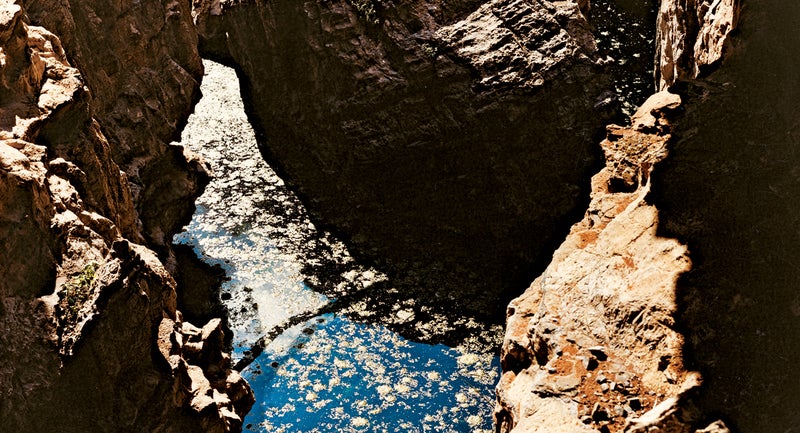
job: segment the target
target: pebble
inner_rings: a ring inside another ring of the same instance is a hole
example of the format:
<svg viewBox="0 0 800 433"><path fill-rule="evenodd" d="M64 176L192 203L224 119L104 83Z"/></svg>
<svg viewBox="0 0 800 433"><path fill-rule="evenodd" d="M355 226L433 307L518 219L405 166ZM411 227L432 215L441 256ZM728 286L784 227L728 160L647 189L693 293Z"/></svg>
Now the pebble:
<svg viewBox="0 0 800 433"><path fill-rule="evenodd" d="M585 357L580 357L582 358L582 362L585 369L590 371L596 369L599 365L598 361L595 357L591 356L583 356Z"/></svg>

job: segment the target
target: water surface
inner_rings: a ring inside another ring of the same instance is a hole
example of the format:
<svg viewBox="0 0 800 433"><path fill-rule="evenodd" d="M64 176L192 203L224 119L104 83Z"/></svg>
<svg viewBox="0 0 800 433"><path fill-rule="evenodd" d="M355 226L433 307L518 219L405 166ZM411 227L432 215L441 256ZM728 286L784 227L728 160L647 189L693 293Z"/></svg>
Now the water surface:
<svg viewBox="0 0 800 433"><path fill-rule="evenodd" d="M494 387L500 372L498 357L492 353L502 335L501 327L482 324L456 314L449 317L427 311L425 304L399 295L382 273L354 261L344 244L325 231L318 231L294 194L262 159L243 108L234 70L205 60L206 73L202 86L203 96L182 135L182 144L205 158L216 176L197 202L197 211L185 231L175 237L175 242L192 246L203 261L224 266L230 279L223 284L221 298L229 314L229 324L233 331L234 359L254 389L257 402L245 420L246 430L257 432L492 432L491 414L494 406ZM457 347L424 343L456 330L462 337ZM404 336L394 332L405 328Z"/></svg>
<svg viewBox="0 0 800 433"><path fill-rule="evenodd" d="M592 0L589 21L595 28L594 32L598 48L602 56L607 56L610 61L610 72L613 78L614 90L621 104L625 122L646 99L655 92L654 70L655 60L655 39L658 2L654 0Z"/></svg>

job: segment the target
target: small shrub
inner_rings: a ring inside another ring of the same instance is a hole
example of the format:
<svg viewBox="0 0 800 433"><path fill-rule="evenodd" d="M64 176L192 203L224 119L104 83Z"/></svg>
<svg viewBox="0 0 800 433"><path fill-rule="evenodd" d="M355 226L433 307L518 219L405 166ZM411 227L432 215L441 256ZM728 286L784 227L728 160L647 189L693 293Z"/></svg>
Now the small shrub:
<svg viewBox="0 0 800 433"><path fill-rule="evenodd" d="M91 287L96 276L96 272L99 267L98 263L92 262L84 267L80 273L73 275L71 279L63 285L60 294L60 304L63 316L62 317L66 323L74 323L77 319L79 311L88 300L91 292Z"/></svg>
<svg viewBox="0 0 800 433"><path fill-rule="evenodd" d="M437 56L438 52L438 48L434 46L429 43L423 43L422 48L423 52L428 58L433 59Z"/></svg>
<svg viewBox="0 0 800 433"><path fill-rule="evenodd" d="M355 8L358 15L365 19L368 23L375 24L375 25L379 24L378 11L378 7L375 2L375 0L348 0L351 5Z"/></svg>

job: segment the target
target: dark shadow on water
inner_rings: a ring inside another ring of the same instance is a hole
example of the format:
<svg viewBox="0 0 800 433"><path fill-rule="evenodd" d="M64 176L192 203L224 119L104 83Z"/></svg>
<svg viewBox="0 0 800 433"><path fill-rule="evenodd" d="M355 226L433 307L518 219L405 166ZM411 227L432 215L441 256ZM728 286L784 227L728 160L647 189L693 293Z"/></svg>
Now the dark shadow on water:
<svg viewBox="0 0 800 433"><path fill-rule="evenodd" d="M233 335L228 326L228 322L230 315L221 297L221 288L223 283L229 279L225 268L218 263L210 264L208 258L199 258L193 247L185 244L173 243L171 246L177 266L173 274L177 284L177 298L178 310L183 314L183 319L196 326L202 327L212 319L219 317L222 321L227 349L231 351Z"/></svg>
<svg viewBox="0 0 800 433"><path fill-rule="evenodd" d="M680 279L678 323L686 337L684 355L689 368L701 370L707 382L696 403L707 415L723 417L733 430L743 433L800 432L800 377L795 364L800 358L800 77L800 38L795 28L800 16L796 8L768 1L748 8L737 43L728 62L706 82L685 86L681 91L689 97L685 117L678 122L669 159L655 171L654 201L660 210L662 235L680 238L689 246L694 268Z"/></svg>
<svg viewBox="0 0 800 433"><path fill-rule="evenodd" d="M211 55L211 59L237 71L246 112L255 132L261 154L270 166L286 183L286 188L300 200L317 230L331 233L334 238L342 240L357 263L375 268L390 279L355 293L349 285L341 291L343 268L331 259L332 253L328 246L317 242L310 242L297 251L308 287L339 302L324 308L319 313L342 312L354 321L381 324L411 341L455 347L476 336L475 327L465 325L469 322L478 323L481 329L504 325L507 305L514 298L520 295L551 261L552 255L566 236L572 224L580 220L589 202L590 177L600 169L602 157L599 147L594 147L590 155L577 155L576 160L583 158L593 161L585 171L585 179L574 195L579 197L578 204L550 227L546 236L528 230L524 235L539 250L526 252L528 261L522 262L517 251L507 253L508 258L499 255L486 259L492 261L485 268L503 276L503 281L488 281L486 276L473 267L475 242L487 243L484 239L462 239L463 251L449 250L449 257L410 257L404 262L387 261L372 249L353 241L346 231L328 222L317 213L318 203L294 183L279 159L270 152L264 127L254 115L252 85L236 64L225 56ZM503 337L498 333L492 340L480 340L481 351L499 352ZM393 319L397 305L403 305L414 311L414 320L405 322ZM433 275L439 283L446 281L448 289L457 288L461 293L450 296L429 278ZM284 203L265 203L276 214L287 214ZM282 330L302 321L309 314L302 314L279 326ZM433 323L437 332L421 332L418 323ZM348 307L358 302L367 307L359 312L347 311ZM604 137L604 130L598 128L591 142L598 142ZM269 332L258 346L269 342L274 332ZM441 323L442 315L455 320Z"/></svg>

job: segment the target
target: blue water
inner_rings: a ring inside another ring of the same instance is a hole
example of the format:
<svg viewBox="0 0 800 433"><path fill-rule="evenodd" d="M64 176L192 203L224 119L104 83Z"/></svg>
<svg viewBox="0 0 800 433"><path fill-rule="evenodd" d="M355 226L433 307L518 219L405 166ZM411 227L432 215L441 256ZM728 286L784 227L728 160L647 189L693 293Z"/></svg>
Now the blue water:
<svg viewBox="0 0 800 433"><path fill-rule="evenodd" d="M360 324L332 315L325 315L298 326L273 344L245 373L246 379L264 394L247 420L253 431L288 432L398 432L459 432L490 431L492 425L487 408L493 404L492 393L485 392L494 385L495 376L486 370L500 370L497 358L465 355L450 347L409 342L380 326Z"/></svg>
<svg viewBox="0 0 800 433"><path fill-rule="evenodd" d="M415 308L425 308L407 299L383 311L370 310L368 302L355 302L339 314L322 314L291 327L267 343L263 353L240 373L251 383L257 402L244 421L246 431L277 433L326 432L458 432L487 433L491 431L495 384L499 377L499 360L484 342L499 339L503 330L460 317L434 317L427 322L418 322L414 315ZM181 144L204 157L216 175L197 203L197 210L190 224L173 241L192 246L203 260L223 266L230 279L223 284L222 295L234 336L234 364L241 359L265 335L298 315L311 314L335 301L309 288L308 284L333 286L335 293L355 293L387 280L380 272L355 262L344 245L328 233L318 231L294 196L259 155L254 134L244 114L234 71L212 62L205 62L206 72L202 88L203 96L183 133ZM413 342L389 330L388 325L414 323L416 329L429 337L457 326L475 334L457 348ZM325 269L324 273L307 272L316 268ZM355 322L348 317L364 318Z"/></svg>

